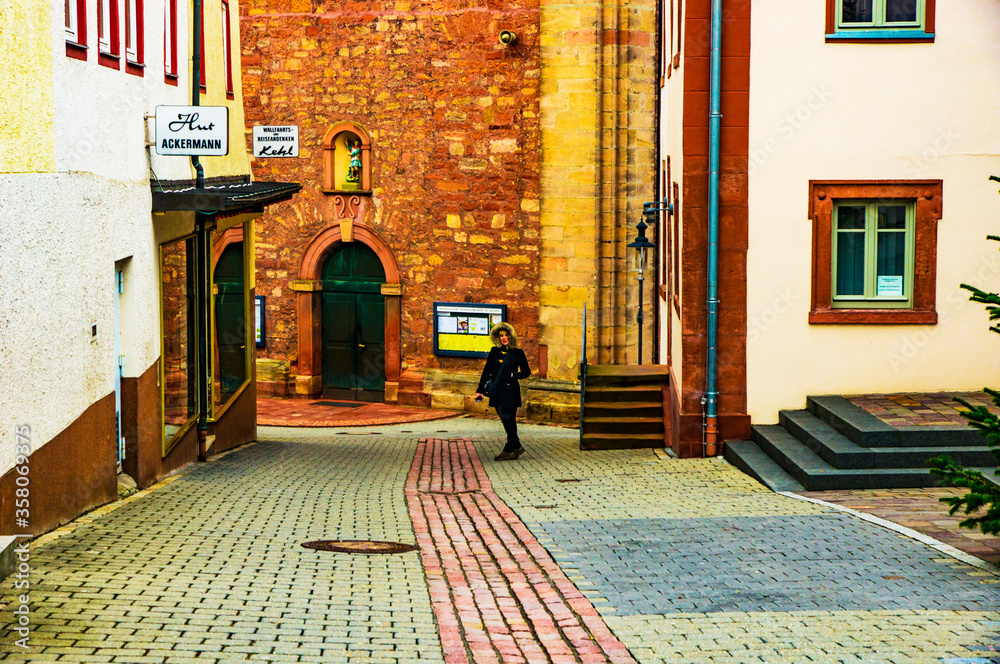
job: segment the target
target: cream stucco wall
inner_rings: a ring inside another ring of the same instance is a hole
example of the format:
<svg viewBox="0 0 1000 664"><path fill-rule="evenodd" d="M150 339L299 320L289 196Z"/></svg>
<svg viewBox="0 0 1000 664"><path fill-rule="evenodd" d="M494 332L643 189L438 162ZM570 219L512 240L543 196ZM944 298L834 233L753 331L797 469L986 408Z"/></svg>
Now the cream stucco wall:
<svg viewBox="0 0 1000 664"><path fill-rule="evenodd" d="M192 181L194 174L189 157L160 157L145 143L152 140L153 115L158 104L185 105L191 103L190 67L182 67L178 86L167 85L163 75L163 1L145 1L145 73L140 77L97 63L96 3L87 3L89 60L81 61L65 56L64 0L52 0L39 10L38 3L25 0L0 13L0 46L5 64L13 74L1 82L6 92L26 90L26 95L5 94L0 101L0 131L40 147L15 163L5 162L0 175L0 374L5 380L0 389L0 476L13 465L13 426L30 423L36 450L75 421L89 406L113 392L117 360L113 349L115 263L128 258L122 313L121 352L125 357L125 377L139 376L156 362L161 353L159 243L170 239L171 232L182 232L151 212L150 179ZM226 101L220 37L222 22L216 3L206 3L206 52L208 87L202 104L230 105L230 155L203 159L207 177L249 174L239 80L238 3L231 2L236 99ZM190 34L187 10L178 15L178 34ZM34 27L16 38L11 24L27 21ZM177 62L190 62L188 42L182 38ZM15 48L24 66L9 64ZM30 45L38 57L23 57ZM91 340L91 325L97 323L98 334Z"/></svg>
<svg viewBox="0 0 1000 664"><path fill-rule="evenodd" d="M53 142L53 99L51 85L53 60L51 48L52 15L48 6L35 0L5 0L0 16L0 173L50 172L54 169Z"/></svg>
<svg viewBox="0 0 1000 664"><path fill-rule="evenodd" d="M970 303L958 284L966 281L994 291L1000 286L1000 252L984 236L1000 232L1000 197L987 176L1000 173L1000 59L1000 6L990 0L955 0L938 4L935 43L824 43L824 3L776 0L754 5L751 33L750 159L748 287L748 410L755 424L775 423L779 409L802 408L808 395L971 389L997 385L1000 374L1000 340L988 331L983 306ZM812 179L943 179L943 215L937 230L937 325L809 325L812 231L808 210L808 181Z"/></svg>

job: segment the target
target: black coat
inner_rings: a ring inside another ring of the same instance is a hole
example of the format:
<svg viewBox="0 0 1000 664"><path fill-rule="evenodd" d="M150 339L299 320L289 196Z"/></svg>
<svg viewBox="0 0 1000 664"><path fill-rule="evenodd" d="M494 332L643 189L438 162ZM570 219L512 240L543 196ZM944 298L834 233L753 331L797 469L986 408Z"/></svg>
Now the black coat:
<svg viewBox="0 0 1000 664"><path fill-rule="evenodd" d="M502 360L501 347L494 347L490 351L477 388L478 393L485 394L487 380L493 380L498 386L490 400L490 406L513 408L520 407L522 403L519 383L519 379L525 378L531 375L525 354L520 348L511 348L507 350L508 357L503 367L502 376L497 377L497 373L500 368Z"/></svg>

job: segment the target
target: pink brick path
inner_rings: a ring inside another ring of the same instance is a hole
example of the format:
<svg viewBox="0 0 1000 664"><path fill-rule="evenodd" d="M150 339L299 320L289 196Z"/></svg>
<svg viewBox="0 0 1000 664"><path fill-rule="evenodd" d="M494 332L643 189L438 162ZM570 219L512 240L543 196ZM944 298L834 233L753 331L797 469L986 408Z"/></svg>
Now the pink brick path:
<svg viewBox="0 0 1000 664"><path fill-rule="evenodd" d="M503 662L594 663L636 664L625 646L615 638L588 599L583 596L514 513L496 496L470 439L423 438L419 443L406 485L406 495L448 664L486 664Z"/></svg>

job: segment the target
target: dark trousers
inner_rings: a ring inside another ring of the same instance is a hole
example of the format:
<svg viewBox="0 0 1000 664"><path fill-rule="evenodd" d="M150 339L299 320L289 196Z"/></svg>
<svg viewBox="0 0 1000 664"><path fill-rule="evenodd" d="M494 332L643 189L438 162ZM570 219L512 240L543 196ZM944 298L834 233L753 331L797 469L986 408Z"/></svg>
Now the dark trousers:
<svg viewBox="0 0 1000 664"><path fill-rule="evenodd" d="M507 442L503 450L505 452L512 452L520 448L521 444L517 432L516 415L518 409L515 408L497 406L496 410L507 436Z"/></svg>

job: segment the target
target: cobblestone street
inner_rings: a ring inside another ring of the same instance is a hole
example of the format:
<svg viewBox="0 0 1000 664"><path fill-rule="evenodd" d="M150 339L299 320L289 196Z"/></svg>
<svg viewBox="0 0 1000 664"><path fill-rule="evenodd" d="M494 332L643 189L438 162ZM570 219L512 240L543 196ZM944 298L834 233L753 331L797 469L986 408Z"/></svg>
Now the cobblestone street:
<svg viewBox="0 0 1000 664"><path fill-rule="evenodd" d="M581 452L573 429L522 425L527 452L518 462L493 462L502 444L500 423L480 417L351 429L260 428L259 442L186 469L157 486L99 510L31 543L29 589L14 589L15 577L3 581L3 652L8 661L216 663L220 662L544 662L737 663L864 662L894 664L978 664L1000 661L1000 588L996 565L948 556L941 549L824 504L773 493L719 459L676 461L652 450ZM420 551L383 555L317 552L300 544L321 539L392 541L419 545ZM30 595L27 650L16 644L19 594Z"/></svg>

